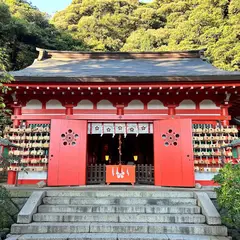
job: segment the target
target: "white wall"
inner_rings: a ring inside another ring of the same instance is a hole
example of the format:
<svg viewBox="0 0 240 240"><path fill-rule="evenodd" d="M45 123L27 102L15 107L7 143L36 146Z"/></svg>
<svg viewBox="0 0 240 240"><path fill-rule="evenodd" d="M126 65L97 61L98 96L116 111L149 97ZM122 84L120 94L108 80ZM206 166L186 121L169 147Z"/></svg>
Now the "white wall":
<svg viewBox="0 0 240 240"><path fill-rule="evenodd" d="M158 100L154 99L156 100L152 100L147 104L147 108L150 109L167 109L167 106L166 108L160 100Z"/></svg>
<svg viewBox="0 0 240 240"><path fill-rule="evenodd" d="M193 101L189 99L186 99L184 100L180 103L178 107L175 108L177 109L196 109L196 105Z"/></svg>
<svg viewBox="0 0 240 240"><path fill-rule="evenodd" d="M132 100L125 109L142 109L140 110L144 109L144 103L143 105L142 101L138 100Z"/></svg>
<svg viewBox="0 0 240 240"><path fill-rule="evenodd" d="M102 100L98 102L97 105L97 109L102 109L109 110L116 109L113 105L109 100Z"/></svg>
<svg viewBox="0 0 240 240"><path fill-rule="evenodd" d="M42 104L39 100L35 99L31 99L33 100L28 101L25 107L23 107L23 111L25 109L42 109Z"/></svg>
<svg viewBox="0 0 240 240"><path fill-rule="evenodd" d="M201 102L200 103L200 109L220 109L220 107L217 107L215 103L211 100L207 99L206 99Z"/></svg>
<svg viewBox="0 0 240 240"><path fill-rule="evenodd" d="M81 100L74 109L93 109L93 103L89 100Z"/></svg>
<svg viewBox="0 0 240 240"><path fill-rule="evenodd" d="M65 109L65 107L63 107L60 101L53 99L51 100L49 100L46 104L46 109Z"/></svg>

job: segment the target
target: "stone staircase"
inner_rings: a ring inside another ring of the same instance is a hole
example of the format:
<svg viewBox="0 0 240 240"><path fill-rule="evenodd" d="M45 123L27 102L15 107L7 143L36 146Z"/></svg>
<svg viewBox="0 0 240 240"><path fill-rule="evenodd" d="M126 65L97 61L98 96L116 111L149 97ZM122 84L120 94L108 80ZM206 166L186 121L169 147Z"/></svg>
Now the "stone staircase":
<svg viewBox="0 0 240 240"><path fill-rule="evenodd" d="M220 225L207 225L206 219L197 203L194 192L182 191L110 191L88 191L47 191L41 200L41 204L32 215L31 222L14 224L11 230L11 238L23 240L96 240L102 239L111 240L167 240L165 239L184 240L196 239L203 240L224 240L229 239L227 236L227 228ZM34 202L34 198L25 204L25 209L31 208L31 201ZM25 217L24 213L19 213ZM19 222L23 222L19 217ZM28 208L26 204L30 204Z"/></svg>

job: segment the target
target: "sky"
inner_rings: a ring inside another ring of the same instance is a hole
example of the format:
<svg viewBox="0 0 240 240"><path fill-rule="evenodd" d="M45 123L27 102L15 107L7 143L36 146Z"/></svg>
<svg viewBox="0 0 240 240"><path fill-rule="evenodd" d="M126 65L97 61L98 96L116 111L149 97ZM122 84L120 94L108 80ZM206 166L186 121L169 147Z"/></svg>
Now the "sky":
<svg viewBox="0 0 240 240"><path fill-rule="evenodd" d="M65 8L73 1L71 0L31 0L29 1L41 11L46 12L51 15L57 11L63 10Z"/></svg>
<svg viewBox="0 0 240 240"><path fill-rule="evenodd" d="M45 12L51 15L52 15L57 11L59 11L65 9L70 3L71 5L72 0L30 0L34 6L36 6L40 11ZM150 0L143 0L143 2L147 2Z"/></svg>

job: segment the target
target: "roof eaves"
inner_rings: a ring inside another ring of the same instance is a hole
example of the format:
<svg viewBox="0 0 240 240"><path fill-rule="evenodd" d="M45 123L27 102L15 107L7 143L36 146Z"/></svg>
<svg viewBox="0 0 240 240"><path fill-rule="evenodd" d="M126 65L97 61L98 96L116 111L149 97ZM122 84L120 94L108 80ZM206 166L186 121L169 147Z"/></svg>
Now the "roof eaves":
<svg viewBox="0 0 240 240"><path fill-rule="evenodd" d="M142 82L196 82L228 81L235 81L240 82L240 75L207 75L205 76L86 76L88 77L82 76L81 77L75 76L70 77L60 76L53 76L55 77L47 76L16 76L15 78L16 82L33 82L31 83L40 82L44 82L65 83L63 82L70 83L78 83L76 82L83 83L94 82L98 83L103 82L110 83L114 82L118 83L123 82L135 83Z"/></svg>

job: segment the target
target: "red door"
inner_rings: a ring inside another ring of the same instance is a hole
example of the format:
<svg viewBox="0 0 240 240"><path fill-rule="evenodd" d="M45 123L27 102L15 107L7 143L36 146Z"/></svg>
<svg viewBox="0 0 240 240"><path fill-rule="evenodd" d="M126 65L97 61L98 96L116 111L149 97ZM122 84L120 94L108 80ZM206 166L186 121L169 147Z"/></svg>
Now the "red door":
<svg viewBox="0 0 240 240"><path fill-rule="evenodd" d="M192 136L192 123L190 119L173 119L175 120L170 120L154 121L154 165L155 181L155 185L162 186L174 186L191 187L195 186L194 169L193 155Z"/></svg>
<svg viewBox="0 0 240 240"><path fill-rule="evenodd" d="M86 185L86 157L87 135L87 121L73 120L51 120L51 129L50 146L49 155L48 178L48 186L59 186L82 185Z"/></svg>

